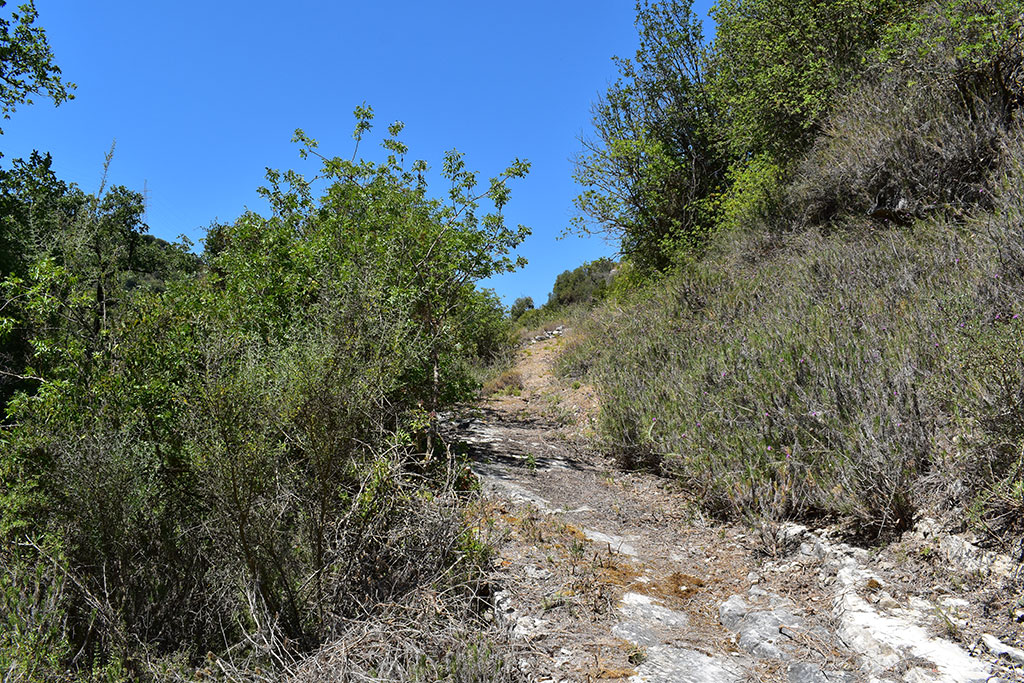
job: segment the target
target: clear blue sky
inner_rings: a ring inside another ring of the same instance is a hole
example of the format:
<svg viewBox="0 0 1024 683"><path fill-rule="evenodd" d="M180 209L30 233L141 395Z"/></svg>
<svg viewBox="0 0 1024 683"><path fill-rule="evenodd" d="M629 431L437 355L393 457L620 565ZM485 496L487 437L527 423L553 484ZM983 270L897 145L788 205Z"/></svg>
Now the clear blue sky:
<svg viewBox="0 0 1024 683"><path fill-rule="evenodd" d="M140 191L148 187L148 222L155 235L171 240L183 233L197 243L211 220L232 221L247 207L261 212L265 208L256 194L266 168L303 168L290 139L298 126L321 142L321 151L347 155L351 150L352 109L365 101L375 109L379 130L394 119L404 120L411 158L423 158L436 169L445 150L455 148L465 153L470 167L487 179L517 156L532 161L531 176L516 185L506 213L509 223L530 225L534 233L519 251L531 262L525 270L489 281L507 303L524 294L542 304L558 272L616 251L600 239L558 238L572 214L571 159L589 126L589 105L616 75L612 55L632 56L636 47L632 0L521 0L517 2L291 2L180 0L174 3L64 0L36 0L40 20L66 78L77 83L76 99L57 108L44 101L20 109L3 127L2 150L8 160L36 150L53 153L57 175L90 191L97 190L105 151L118 140L109 180Z"/></svg>

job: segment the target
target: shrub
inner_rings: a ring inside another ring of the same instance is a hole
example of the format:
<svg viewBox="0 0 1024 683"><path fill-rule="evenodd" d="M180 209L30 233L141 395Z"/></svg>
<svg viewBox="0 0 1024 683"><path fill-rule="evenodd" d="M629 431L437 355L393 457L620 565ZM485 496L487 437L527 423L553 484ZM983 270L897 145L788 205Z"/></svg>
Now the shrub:
<svg viewBox="0 0 1024 683"><path fill-rule="evenodd" d="M202 664L208 652L253 672L256 667L280 673L346 630L348 621L434 585L450 590L441 601L466 612L480 557L466 535L456 488L457 471L436 438L436 411L474 394L473 362L499 355L511 342L503 308L494 293L475 289L476 280L517 267L508 254L528 231L507 229L500 214L475 215L480 200L500 207L509 199L506 182L527 172L521 161L480 191L457 153L445 157L445 173L453 187L445 202L428 198L416 173L399 165L396 123L384 145L393 154L385 164L321 157L322 194L295 172L267 171L269 217L247 212L233 224L215 227L216 249L196 276L187 268L158 287L121 286L132 272L130 232L102 213L90 212L63 245L74 258L42 258L24 276L3 283L4 302L17 301L17 317L0 320L0 331L24 333L32 352L25 372L31 379L7 404L10 421L0 432L0 561L17 564L13 584L0 583L0 624L15 624L11 670L48 672L56 667L80 677L107 671L110 677L155 678ZM65 580L53 598L29 592L34 576L51 576L58 568ZM136 220L141 209L136 196L119 190L110 211ZM358 110L357 138L368 130L371 111ZM41 640L33 655L25 630L38 627ZM318 156L315 143L298 132L304 154ZM25 538L52 538L51 545L24 549Z"/></svg>
<svg viewBox="0 0 1024 683"><path fill-rule="evenodd" d="M972 111L973 107L929 88L900 84L884 78L857 90L856 94L833 116L820 139L798 170L791 202L800 207L804 220L820 225L844 214L867 216L882 224L889 222L904 224L933 212L958 215L975 208L990 209L988 175L1001 162L1003 122L989 110Z"/></svg>
<svg viewBox="0 0 1024 683"><path fill-rule="evenodd" d="M63 679L63 664L69 656L70 645L67 639L67 595L65 591L65 579L61 572L66 566L58 560L53 563L31 561L32 553L26 551L30 543L26 542L19 551L4 554L0 574L0 668L6 681L49 681Z"/></svg>
<svg viewBox="0 0 1024 683"><path fill-rule="evenodd" d="M904 224L934 212L955 216L974 209L991 210L990 173L999 166L1005 150L1001 142L1020 102L1022 61L1020 18L991 19L993 26L968 21L957 13L964 8L959 3L931 4L911 19L891 30L859 85L837 106L797 173L790 198L805 220L818 225L844 214L869 216L881 223L890 221ZM971 50L989 32L999 36L998 42Z"/></svg>
<svg viewBox="0 0 1024 683"><path fill-rule="evenodd" d="M458 322L470 342L467 349L457 349L470 359L485 362L492 362L506 354L510 346L514 344L514 337L509 319L505 315L505 309L497 295L491 290L480 290L472 294L464 307Z"/></svg>
<svg viewBox="0 0 1024 683"><path fill-rule="evenodd" d="M972 518L996 533L1021 532L1020 521L1024 503L1024 317L1018 305L1024 273L1024 152L1019 133L1010 148L1009 172L1005 174L995 197L996 211L978 218L971 227L980 234L989 257L984 277L973 294L986 304L982 314L960 324L945 376L958 379L935 388L950 419L951 436L943 445L943 466L959 474L946 496L972 512Z"/></svg>
<svg viewBox="0 0 1024 683"><path fill-rule="evenodd" d="M743 162L737 162L730 167L728 189L721 198L719 228L725 230L748 230L752 229L771 230L785 220L782 211L785 175L782 168L767 155L762 154Z"/></svg>
<svg viewBox="0 0 1024 683"><path fill-rule="evenodd" d="M351 623L337 642L329 644L313 655L298 662L289 669L286 680L307 683L328 683L371 680L406 681L417 683L516 683L527 680L510 654L515 650L510 634L485 625L471 611L443 611L429 594L415 596L403 606L394 606L371 620ZM359 647L348 645L358 641Z"/></svg>

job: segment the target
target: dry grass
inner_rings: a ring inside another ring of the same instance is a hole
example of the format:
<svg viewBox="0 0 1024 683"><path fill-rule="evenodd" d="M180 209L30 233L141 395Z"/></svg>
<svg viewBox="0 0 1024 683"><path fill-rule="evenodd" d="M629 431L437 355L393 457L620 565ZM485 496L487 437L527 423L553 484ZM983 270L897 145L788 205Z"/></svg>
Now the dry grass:
<svg viewBox="0 0 1024 683"><path fill-rule="evenodd" d="M482 389L483 396L508 395L518 395L524 388L523 376L516 369L509 369L485 383Z"/></svg>
<svg viewBox="0 0 1024 683"><path fill-rule="evenodd" d="M877 540L910 528L922 508L956 509L1002 533L1024 508L1022 449L1024 442L1024 363L1019 340L1024 336L1024 223L1024 142L1019 109L1024 99L1024 56L1019 11L984 2L976 5L923 4L916 29L888 46L834 110L821 136L791 177L751 163L749 200L767 203L743 210L743 192L726 200L728 230L717 233L704 253L677 262L675 272L647 292L598 310L581 328L587 340L568 347L561 369L566 376L593 381L600 391L599 433L607 450L625 467L653 467L679 478L715 516L753 519L851 519L866 540ZM958 12L992 13L998 28L956 19Z"/></svg>
<svg viewBox="0 0 1024 683"><path fill-rule="evenodd" d="M431 683L442 681L450 683L518 683L526 680L516 667L515 656L518 649L505 628L483 620L464 600L424 589L401 604L379 605L372 616L341 623L339 636L313 653L305 656L279 656L272 667L260 667L244 650L225 657L208 657L205 665L189 673L160 671L157 679L178 681L212 680L236 683L278 683L282 681L309 683L388 683L400 681ZM267 649L269 643L254 639L250 644L253 651Z"/></svg>
<svg viewBox="0 0 1024 683"><path fill-rule="evenodd" d="M446 609L445 602L427 593L413 604L392 606L374 620L354 622L343 637L321 649L318 653L298 663L290 671L286 680L305 683L362 681L445 681L453 683L512 683L526 680L517 668L513 655L516 648L507 630L485 622L476 615L464 609Z"/></svg>
<svg viewBox="0 0 1024 683"><path fill-rule="evenodd" d="M1024 378L1020 339L1024 330L1024 255L1021 217L1024 200L1024 147L1019 133L1014 133L992 210L963 222L922 220L909 229L869 229L851 222L843 232L810 229L779 237L753 233L723 235L706 260L688 266L645 299L598 312L584 330L587 341L568 350L564 365L597 384L601 409L599 425L605 447L625 465L654 464L692 488L708 511L725 517L785 519L837 516L853 520L869 541L907 529L924 506L952 507L1005 526L1021 506L1020 448L1024 440Z"/></svg>

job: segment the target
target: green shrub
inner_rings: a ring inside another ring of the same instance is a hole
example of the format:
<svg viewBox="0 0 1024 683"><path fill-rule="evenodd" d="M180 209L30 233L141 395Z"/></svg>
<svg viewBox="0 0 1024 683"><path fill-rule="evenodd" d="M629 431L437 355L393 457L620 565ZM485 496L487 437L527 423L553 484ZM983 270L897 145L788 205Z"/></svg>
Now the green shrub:
<svg viewBox="0 0 1024 683"><path fill-rule="evenodd" d="M730 168L728 188L720 199L720 214L719 228L725 230L748 230L753 229L772 230L774 226L784 222L782 208L786 176L782 168L767 155L762 154L743 162L737 162Z"/></svg>
<svg viewBox="0 0 1024 683"><path fill-rule="evenodd" d="M66 680L62 667L70 654L70 644L67 639L67 596L65 590L65 579L61 572L65 568L60 561L49 562L47 558L41 558L26 543L17 551L3 554L0 575L0 668L6 681L53 681Z"/></svg>

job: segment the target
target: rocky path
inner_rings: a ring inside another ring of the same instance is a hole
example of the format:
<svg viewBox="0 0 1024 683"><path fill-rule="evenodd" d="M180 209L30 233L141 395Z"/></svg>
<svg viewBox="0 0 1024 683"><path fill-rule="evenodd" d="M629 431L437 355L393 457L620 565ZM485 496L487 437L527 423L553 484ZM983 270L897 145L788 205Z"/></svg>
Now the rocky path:
<svg viewBox="0 0 1024 683"><path fill-rule="evenodd" d="M1023 635L1014 611L1014 590L1020 586L1013 564L961 541L941 543L927 525L881 553L855 548L793 525L756 532L703 519L688 495L655 475L618 472L611 462L583 447L595 404L592 391L583 385L564 386L553 378L552 363L562 342L561 335L547 335L523 350L510 393L487 400L479 410L452 423L453 435L466 444L485 495L477 511L479 532L498 549L493 618L506 622L526 646L522 666L534 681L622 680L660 682L788 681L796 683L839 681L937 681L956 683L1024 680L1024 652L1012 646Z"/></svg>

